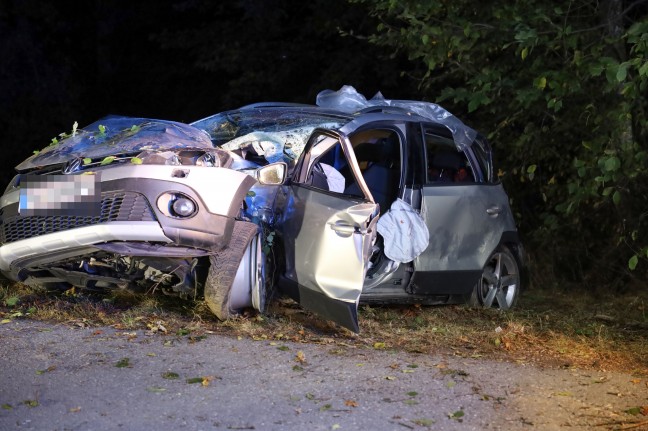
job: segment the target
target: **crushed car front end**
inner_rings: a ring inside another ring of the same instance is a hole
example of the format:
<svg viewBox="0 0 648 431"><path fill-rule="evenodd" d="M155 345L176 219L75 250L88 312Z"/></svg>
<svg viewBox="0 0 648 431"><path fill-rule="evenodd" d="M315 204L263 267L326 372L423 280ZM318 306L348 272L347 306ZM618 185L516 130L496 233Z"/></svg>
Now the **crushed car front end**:
<svg viewBox="0 0 648 431"><path fill-rule="evenodd" d="M228 244L247 191L256 182L252 176L229 169L232 160L227 152L214 148L206 134L180 123L122 117L112 117L88 126L27 160L17 167L19 174L11 181L0 201L0 270L9 278L34 286L63 289L75 286L92 289L122 287L148 289L152 286L183 295L191 293L200 278L201 258L221 250Z"/></svg>

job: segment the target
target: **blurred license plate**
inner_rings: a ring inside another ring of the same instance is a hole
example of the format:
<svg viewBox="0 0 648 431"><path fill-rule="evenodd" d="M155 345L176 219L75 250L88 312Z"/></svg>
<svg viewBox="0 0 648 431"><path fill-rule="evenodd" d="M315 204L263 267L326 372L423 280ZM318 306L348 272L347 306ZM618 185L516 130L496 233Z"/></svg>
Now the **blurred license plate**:
<svg viewBox="0 0 648 431"><path fill-rule="evenodd" d="M59 215L78 216L99 216L101 212L101 194L99 177L95 175L26 175L21 177L20 182L19 213L24 216L55 216Z"/></svg>

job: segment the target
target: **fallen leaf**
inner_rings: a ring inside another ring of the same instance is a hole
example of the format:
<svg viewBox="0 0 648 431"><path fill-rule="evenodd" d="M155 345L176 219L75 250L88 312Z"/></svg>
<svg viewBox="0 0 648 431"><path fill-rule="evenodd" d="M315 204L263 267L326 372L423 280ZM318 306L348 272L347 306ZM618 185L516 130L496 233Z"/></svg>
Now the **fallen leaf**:
<svg viewBox="0 0 648 431"><path fill-rule="evenodd" d="M6 403L1 405L2 409L7 410L11 410L14 408L9 404Z"/></svg>
<svg viewBox="0 0 648 431"><path fill-rule="evenodd" d="M174 372L169 372L171 371L163 373L162 374L162 378L166 379L171 380L179 379L179 374Z"/></svg>
<svg viewBox="0 0 648 431"><path fill-rule="evenodd" d="M7 298L5 301L4 300L6 306L11 307L15 307L13 306L17 305L20 300L20 298L15 296Z"/></svg>
<svg viewBox="0 0 648 431"><path fill-rule="evenodd" d="M414 397L418 395L418 392L414 391L409 391L411 392L407 392L407 395L411 397Z"/></svg>
<svg viewBox="0 0 648 431"><path fill-rule="evenodd" d="M300 363L306 363L306 359L305 355L303 351L299 350L295 356L295 360Z"/></svg>
<svg viewBox="0 0 648 431"><path fill-rule="evenodd" d="M37 370L36 373L37 375L41 375L47 372L50 372L56 369L56 366L53 365L43 370Z"/></svg>
<svg viewBox="0 0 648 431"><path fill-rule="evenodd" d="M356 401L352 400L345 400L344 404L349 407L358 407L358 403Z"/></svg>
<svg viewBox="0 0 648 431"><path fill-rule="evenodd" d="M341 427L340 426L339 424L334 424L333 426L332 424L331 430L337 430Z"/></svg>
<svg viewBox="0 0 648 431"><path fill-rule="evenodd" d="M120 359L115 365L115 367L122 368L126 367L130 367L130 361L128 357L127 357Z"/></svg>
<svg viewBox="0 0 648 431"><path fill-rule="evenodd" d="M637 384L641 382L641 379L633 379L629 381L632 382L630 383Z"/></svg>
<svg viewBox="0 0 648 431"><path fill-rule="evenodd" d="M458 410L453 413L449 414L449 418L453 419L457 419L461 418L466 414L462 411L464 410Z"/></svg>
<svg viewBox="0 0 648 431"><path fill-rule="evenodd" d="M451 380L447 382L446 386L449 388L454 388L452 387L456 386L456 382Z"/></svg>
<svg viewBox="0 0 648 431"><path fill-rule="evenodd" d="M26 405L31 408L36 407L40 404L39 403L37 400L25 400L24 399L23 404Z"/></svg>
<svg viewBox="0 0 648 431"><path fill-rule="evenodd" d="M416 400L412 399L408 399L403 401L403 403L407 405L416 405L420 403Z"/></svg>
<svg viewBox="0 0 648 431"><path fill-rule="evenodd" d="M0 322L0 324L6 324L11 322L11 320L9 319L2 319Z"/></svg>
<svg viewBox="0 0 648 431"><path fill-rule="evenodd" d="M332 407L332 405L330 404L326 404L322 406L321 406L319 410L320 410L320 412L326 411L331 409Z"/></svg>
<svg viewBox="0 0 648 431"><path fill-rule="evenodd" d="M394 364L389 365L389 368L394 369L399 369L400 367L401 366L397 363L392 363Z"/></svg>
<svg viewBox="0 0 648 431"><path fill-rule="evenodd" d="M386 376L385 378L386 380L390 380L391 381L396 380L396 377L392 376Z"/></svg>
<svg viewBox="0 0 648 431"><path fill-rule="evenodd" d="M103 166L109 164L110 164L117 158L113 156L107 156L101 161L100 165Z"/></svg>
<svg viewBox="0 0 648 431"><path fill-rule="evenodd" d="M209 385L214 378L214 376L204 376L201 383L203 387L209 386Z"/></svg>
<svg viewBox="0 0 648 431"><path fill-rule="evenodd" d="M422 426L428 427L432 426L435 422L433 419L421 418L419 419L413 419L412 422L417 425Z"/></svg>
<svg viewBox="0 0 648 431"><path fill-rule="evenodd" d="M201 385L203 381L203 377L195 377L193 378L187 378L186 381L187 384L192 384L201 383Z"/></svg>
<svg viewBox="0 0 648 431"><path fill-rule="evenodd" d="M304 371L303 367L302 367L298 365L294 365L292 368L293 371L299 372Z"/></svg>
<svg viewBox="0 0 648 431"><path fill-rule="evenodd" d="M188 339L190 344L196 343L203 340L207 338L207 336L203 335L199 335L197 336L189 336Z"/></svg>
<svg viewBox="0 0 648 431"><path fill-rule="evenodd" d="M156 386L151 386L147 388L147 391L153 393L161 393L166 391L166 389L162 387Z"/></svg>
<svg viewBox="0 0 648 431"><path fill-rule="evenodd" d="M79 412L81 409L81 407L79 406L75 407L73 407L69 409L69 412L76 413L74 412Z"/></svg>
<svg viewBox="0 0 648 431"><path fill-rule="evenodd" d="M373 344L373 348L376 349L383 349L387 346L386 345L384 342L376 342Z"/></svg>
<svg viewBox="0 0 648 431"><path fill-rule="evenodd" d="M632 407L632 408L625 410L625 413L636 416L637 414L638 416L641 412L641 407Z"/></svg>
<svg viewBox="0 0 648 431"><path fill-rule="evenodd" d="M163 322L158 320L159 321L157 321L153 323L147 323L147 325L148 329L152 332L160 332L167 333L167 329L166 328L163 324Z"/></svg>

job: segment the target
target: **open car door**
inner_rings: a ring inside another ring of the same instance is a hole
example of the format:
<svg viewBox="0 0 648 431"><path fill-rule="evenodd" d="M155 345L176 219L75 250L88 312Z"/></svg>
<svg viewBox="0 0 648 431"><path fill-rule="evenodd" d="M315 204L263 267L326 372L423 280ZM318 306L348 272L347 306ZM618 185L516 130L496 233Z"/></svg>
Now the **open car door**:
<svg viewBox="0 0 648 431"><path fill-rule="evenodd" d="M359 331L357 308L372 248L376 235L375 225L378 219L379 209L363 179L350 142L345 135L323 129L315 129L293 174L291 185L287 186L286 203L280 227L286 250L286 278L298 287L291 292L302 306L355 332ZM350 194L344 190L360 190L362 195Z"/></svg>

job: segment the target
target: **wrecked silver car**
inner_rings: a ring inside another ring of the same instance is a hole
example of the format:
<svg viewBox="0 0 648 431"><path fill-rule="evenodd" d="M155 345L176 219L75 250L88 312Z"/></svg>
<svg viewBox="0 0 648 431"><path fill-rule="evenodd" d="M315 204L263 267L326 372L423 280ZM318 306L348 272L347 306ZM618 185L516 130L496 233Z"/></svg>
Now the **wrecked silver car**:
<svg viewBox="0 0 648 431"><path fill-rule="evenodd" d="M263 311L270 291L280 290L310 310L358 332L357 303L433 303L466 302L476 306L512 308L520 291L525 260L506 193L494 173L488 141L436 104L385 99L379 95L368 101L349 86L337 92L320 92L317 105L262 103L224 112L188 125L167 121L112 117L90 125L24 161L0 201L0 270L8 277L31 285L62 290L76 285L87 289L128 288L186 296L203 295L216 316L224 320L249 307Z"/></svg>

